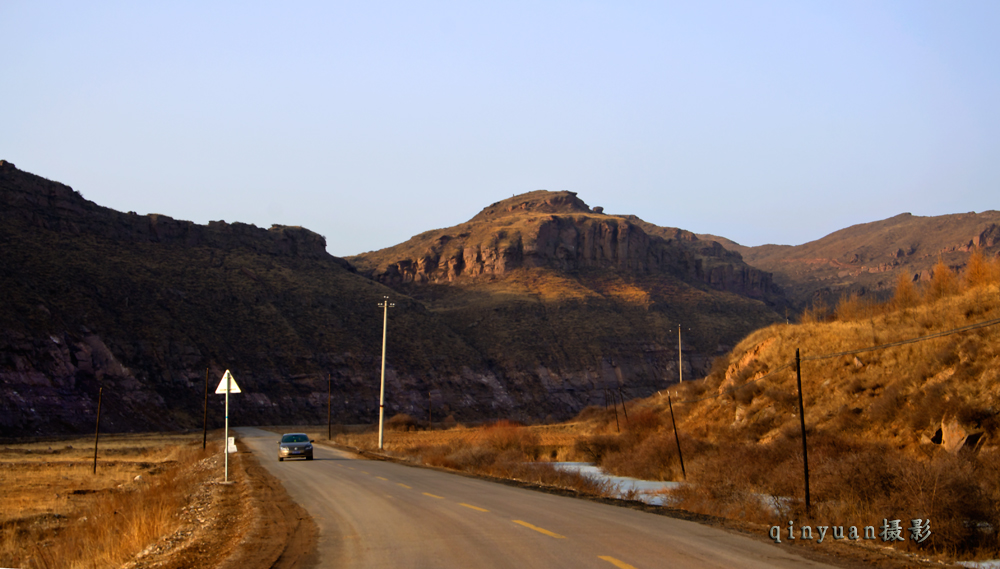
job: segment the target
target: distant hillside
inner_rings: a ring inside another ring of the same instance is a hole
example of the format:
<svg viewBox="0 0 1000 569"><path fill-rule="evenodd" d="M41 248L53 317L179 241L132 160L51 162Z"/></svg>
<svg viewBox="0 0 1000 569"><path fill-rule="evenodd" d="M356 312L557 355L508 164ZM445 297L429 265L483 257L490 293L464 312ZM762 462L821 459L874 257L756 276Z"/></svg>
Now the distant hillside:
<svg viewBox="0 0 1000 569"><path fill-rule="evenodd" d="M489 360L504 370L511 386L541 381L552 397L588 404L604 404L604 388L623 385L626 396L635 397L655 392L678 378L677 326L683 326L685 374L705 373L713 357L755 329L776 321L784 298L767 273L753 268L716 243L700 240L688 231L657 227L634 216L611 215L590 207L571 192L534 191L492 204L467 222L449 228L427 231L393 247L348 258L363 274L421 301Z"/></svg>
<svg viewBox="0 0 1000 569"><path fill-rule="evenodd" d="M844 294L852 293L884 295L892 290L901 274L914 281L930 280L933 267L939 259L957 271L964 267L973 248L981 246L988 257L1000 254L1000 211L985 212L925 217L902 214L885 220L853 226L830 234L818 240L798 246L774 245L746 247L724 238L707 235L701 237L718 241L729 250L740 253L748 264L773 274L776 282L799 308L807 306L816 298L831 304Z"/></svg>
<svg viewBox="0 0 1000 569"><path fill-rule="evenodd" d="M101 421L109 431L200 427L206 367L213 391L225 368L231 369L244 393L232 399L235 424L326 422L327 375L333 382L332 412L335 422L373 421L377 411L382 314L375 304L388 294L394 301L389 339L388 412L425 412L428 391L434 391L437 412L469 417L511 412L522 402L498 393L500 385L479 354L419 303L357 274L349 263L325 253L325 239L304 228L275 226L267 230L240 223L212 222L206 227L160 215L125 214L90 203L69 187L16 169L12 164L0 161L0 286L5 294L0 309L0 436L77 432L93 429L98 386L105 387ZM212 424L220 426L222 397L211 394Z"/></svg>

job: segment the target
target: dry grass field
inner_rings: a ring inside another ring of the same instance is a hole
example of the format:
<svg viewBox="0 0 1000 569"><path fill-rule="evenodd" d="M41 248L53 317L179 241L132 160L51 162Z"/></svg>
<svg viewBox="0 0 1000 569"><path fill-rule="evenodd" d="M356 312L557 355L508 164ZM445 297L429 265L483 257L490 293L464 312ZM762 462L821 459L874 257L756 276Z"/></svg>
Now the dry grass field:
<svg viewBox="0 0 1000 569"><path fill-rule="evenodd" d="M196 567L214 567L218 569L289 569L297 566L315 550L316 527L304 510L292 501L283 487L246 451L230 455L230 483L223 483L223 458L219 433L213 435L207 449L203 451L201 434L148 434L103 436L100 445L97 475L93 473L93 439L83 438L0 445L0 566L27 569L87 569L110 568L133 569L186 569Z"/></svg>
<svg viewBox="0 0 1000 569"><path fill-rule="evenodd" d="M0 566L85 568L116 566L133 557L162 535L171 532L179 522L176 514L187 500L191 476L190 467L217 448L210 446L207 452L202 450L201 435L106 435L100 442L96 475L93 470L93 437L1 445L0 451Z"/></svg>

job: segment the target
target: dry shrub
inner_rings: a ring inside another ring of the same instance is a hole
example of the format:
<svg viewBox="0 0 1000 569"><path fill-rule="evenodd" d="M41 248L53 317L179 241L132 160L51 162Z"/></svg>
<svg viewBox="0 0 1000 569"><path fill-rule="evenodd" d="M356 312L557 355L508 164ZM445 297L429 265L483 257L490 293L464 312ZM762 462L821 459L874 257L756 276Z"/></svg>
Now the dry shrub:
<svg viewBox="0 0 1000 569"><path fill-rule="evenodd" d="M500 420L485 427L482 432L481 437L486 446L498 452L506 452L511 451L530 460L537 460L540 452L539 438L537 434L517 423L505 420Z"/></svg>
<svg viewBox="0 0 1000 569"><path fill-rule="evenodd" d="M401 449L406 453L417 457L425 464L502 478L514 479L544 485L574 490L585 494L609 496L614 489L607 483L596 480L576 472L566 471L555 468L550 464L535 462L540 449L538 436L525 427L509 421L499 421L461 438L456 438L445 444L417 446Z"/></svg>
<svg viewBox="0 0 1000 569"><path fill-rule="evenodd" d="M629 419L627 430L634 435L642 439L657 430L661 424L661 415L652 409L646 408L633 412Z"/></svg>
<svg viewBox="0 0 1000 569"><path fill-rule="evenodd" d="M901 310L916 306L920 302L920 297L911 277L906 274L900 274L897 279L896 287L891 302L893 308L897 310Z"/></svg>
<svg viewBox="0 0 1000 569"><path fill-rule="evenodd" d="M851 293L840 298L834 312L836 319L842 321L852 321L861 319L868 316L868 307L866 302L860 298L857 293Z"/></svg>
<svg viewBox="0 0 1000 569"><path fill-rule="evenodd" d="M925 298L928 300L935 300L951 296L959 292L959 282L955 274L950 267L943 262L943 260L939 260L932 269L932 277L925 291Z"/></svg>
<svg viewBox="0 0 1000 569"><path fill-rule="evenodd" d="M981 458L965 455L953 456L938 448L928 460L913 456L883 445L871 444L856 444L848 451L820 455L811 480L815 489L814 500L820 506L816 516L832 523L855 525L880 525L883 519L900 519L908 526L911 519L931 520L932 539L923 545L938 551L967 552L986 547L995 550L997 545L995 532L982 530L987 527L997 527L997 507L993 498L999 494L996 466L990 457ZM912 541L903 547L913 547Z"/></svg>
<svg viewBox="0 0 1000 569"><path fill-rule="evenodd" d="M1000 281L1000 259L987 260L983 254L982 249L977 246L971 254L967 263L963 281L969 287L985 286Z"/></svg>
<svg viewBox="0 0 1000 569"><path fill-rule="evenodd" d="M620 452L625 441L621 436L606 434L604 435L594 435L578 439L574 444L573 450L577 456L582 457L585 461L600 465L606 455L612 452Z"/></svg>
<svg viewBox="0 0 1000 569"><path fill-rule="evenodd" d="M590 405L581 410L573 420L576 421L585 421L604 420L609 411L598 406Z"/></svg>
<svg viewBox="0 0 1000 569"><path fill-rule="evenodd" d="M387 421L386 428L390 430L401 431L408 431L415 430L419 423L410 415L404 413L400 413L393 416Z"/></svg>
<svg viewBox="0 0 1000 569"><path fill-rule="evenodd" d="M676 442L672 432L660 432L644 439L625 451L611 452L604 456L601 465L602 469L615 475L626 476L647 480L679 480L681 476L681 470L676 448ZM694 445L688 444L688 450L693 451Z"/></svg>
<svg viewBox="0 0 1000 569"><path fill-rule="evenodd" d="M684 485L673 493L680 507L699 512L757 522L773 522L776 518L788 515L789 498L800 494L794 473L801 470L801 446L798 453L788 439L780 439L769 444L753 445L726 445L698 453L688 469L688 478L693 484Z"/></svg>
<svg viewBox="0 0 1000 569"><path fill-rule="evenodd" d="M821 299L816 299L809 308L803 311L800 320L801 323L806 324L812 324L824 322L828 320L831 312L825 302Z"/></svg>

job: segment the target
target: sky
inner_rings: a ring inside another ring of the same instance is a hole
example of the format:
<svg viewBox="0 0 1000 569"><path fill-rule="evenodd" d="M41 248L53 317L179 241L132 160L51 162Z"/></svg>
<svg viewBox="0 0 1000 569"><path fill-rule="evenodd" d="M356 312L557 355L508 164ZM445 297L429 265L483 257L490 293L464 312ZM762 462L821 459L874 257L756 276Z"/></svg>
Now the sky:
<svg viewBox="0 0 1000 569"><path fill-rule="evenodd" d="M342 257L392 246L424 231L462 223L493 202L536 189L567 190L611 214L634 214L655 224L724 236L745 245L806 243L845 227L902 214L939 215L1000 208L1000 1L656 1L348 2L64 2L0 0L0 157L27 171L71 186L92 202L121 211L162 214L203 224L211 220L304 226L326 237L328 252Z"/></svg>

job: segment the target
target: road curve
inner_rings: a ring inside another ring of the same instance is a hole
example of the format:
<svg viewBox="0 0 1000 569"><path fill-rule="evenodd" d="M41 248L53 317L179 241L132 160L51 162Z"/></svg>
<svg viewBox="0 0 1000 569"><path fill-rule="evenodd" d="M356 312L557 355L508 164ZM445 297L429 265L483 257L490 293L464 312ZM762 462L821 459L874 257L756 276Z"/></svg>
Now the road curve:
<svg viewBox="0 0 1000 569"><path fill-rule="evenodd" d="M538 492L433 470L386 462L355 459L351 454L316 445L314 461L277 461L277 434L253 428L238 428L241 443L254 452L262 464L283 483L290 495L312 515L319 529L318 557L320 567L411 568L550 568L641 569L657 567L686 568L833 568L798 556L786 548L698 524L615 506Z"/></svg>

